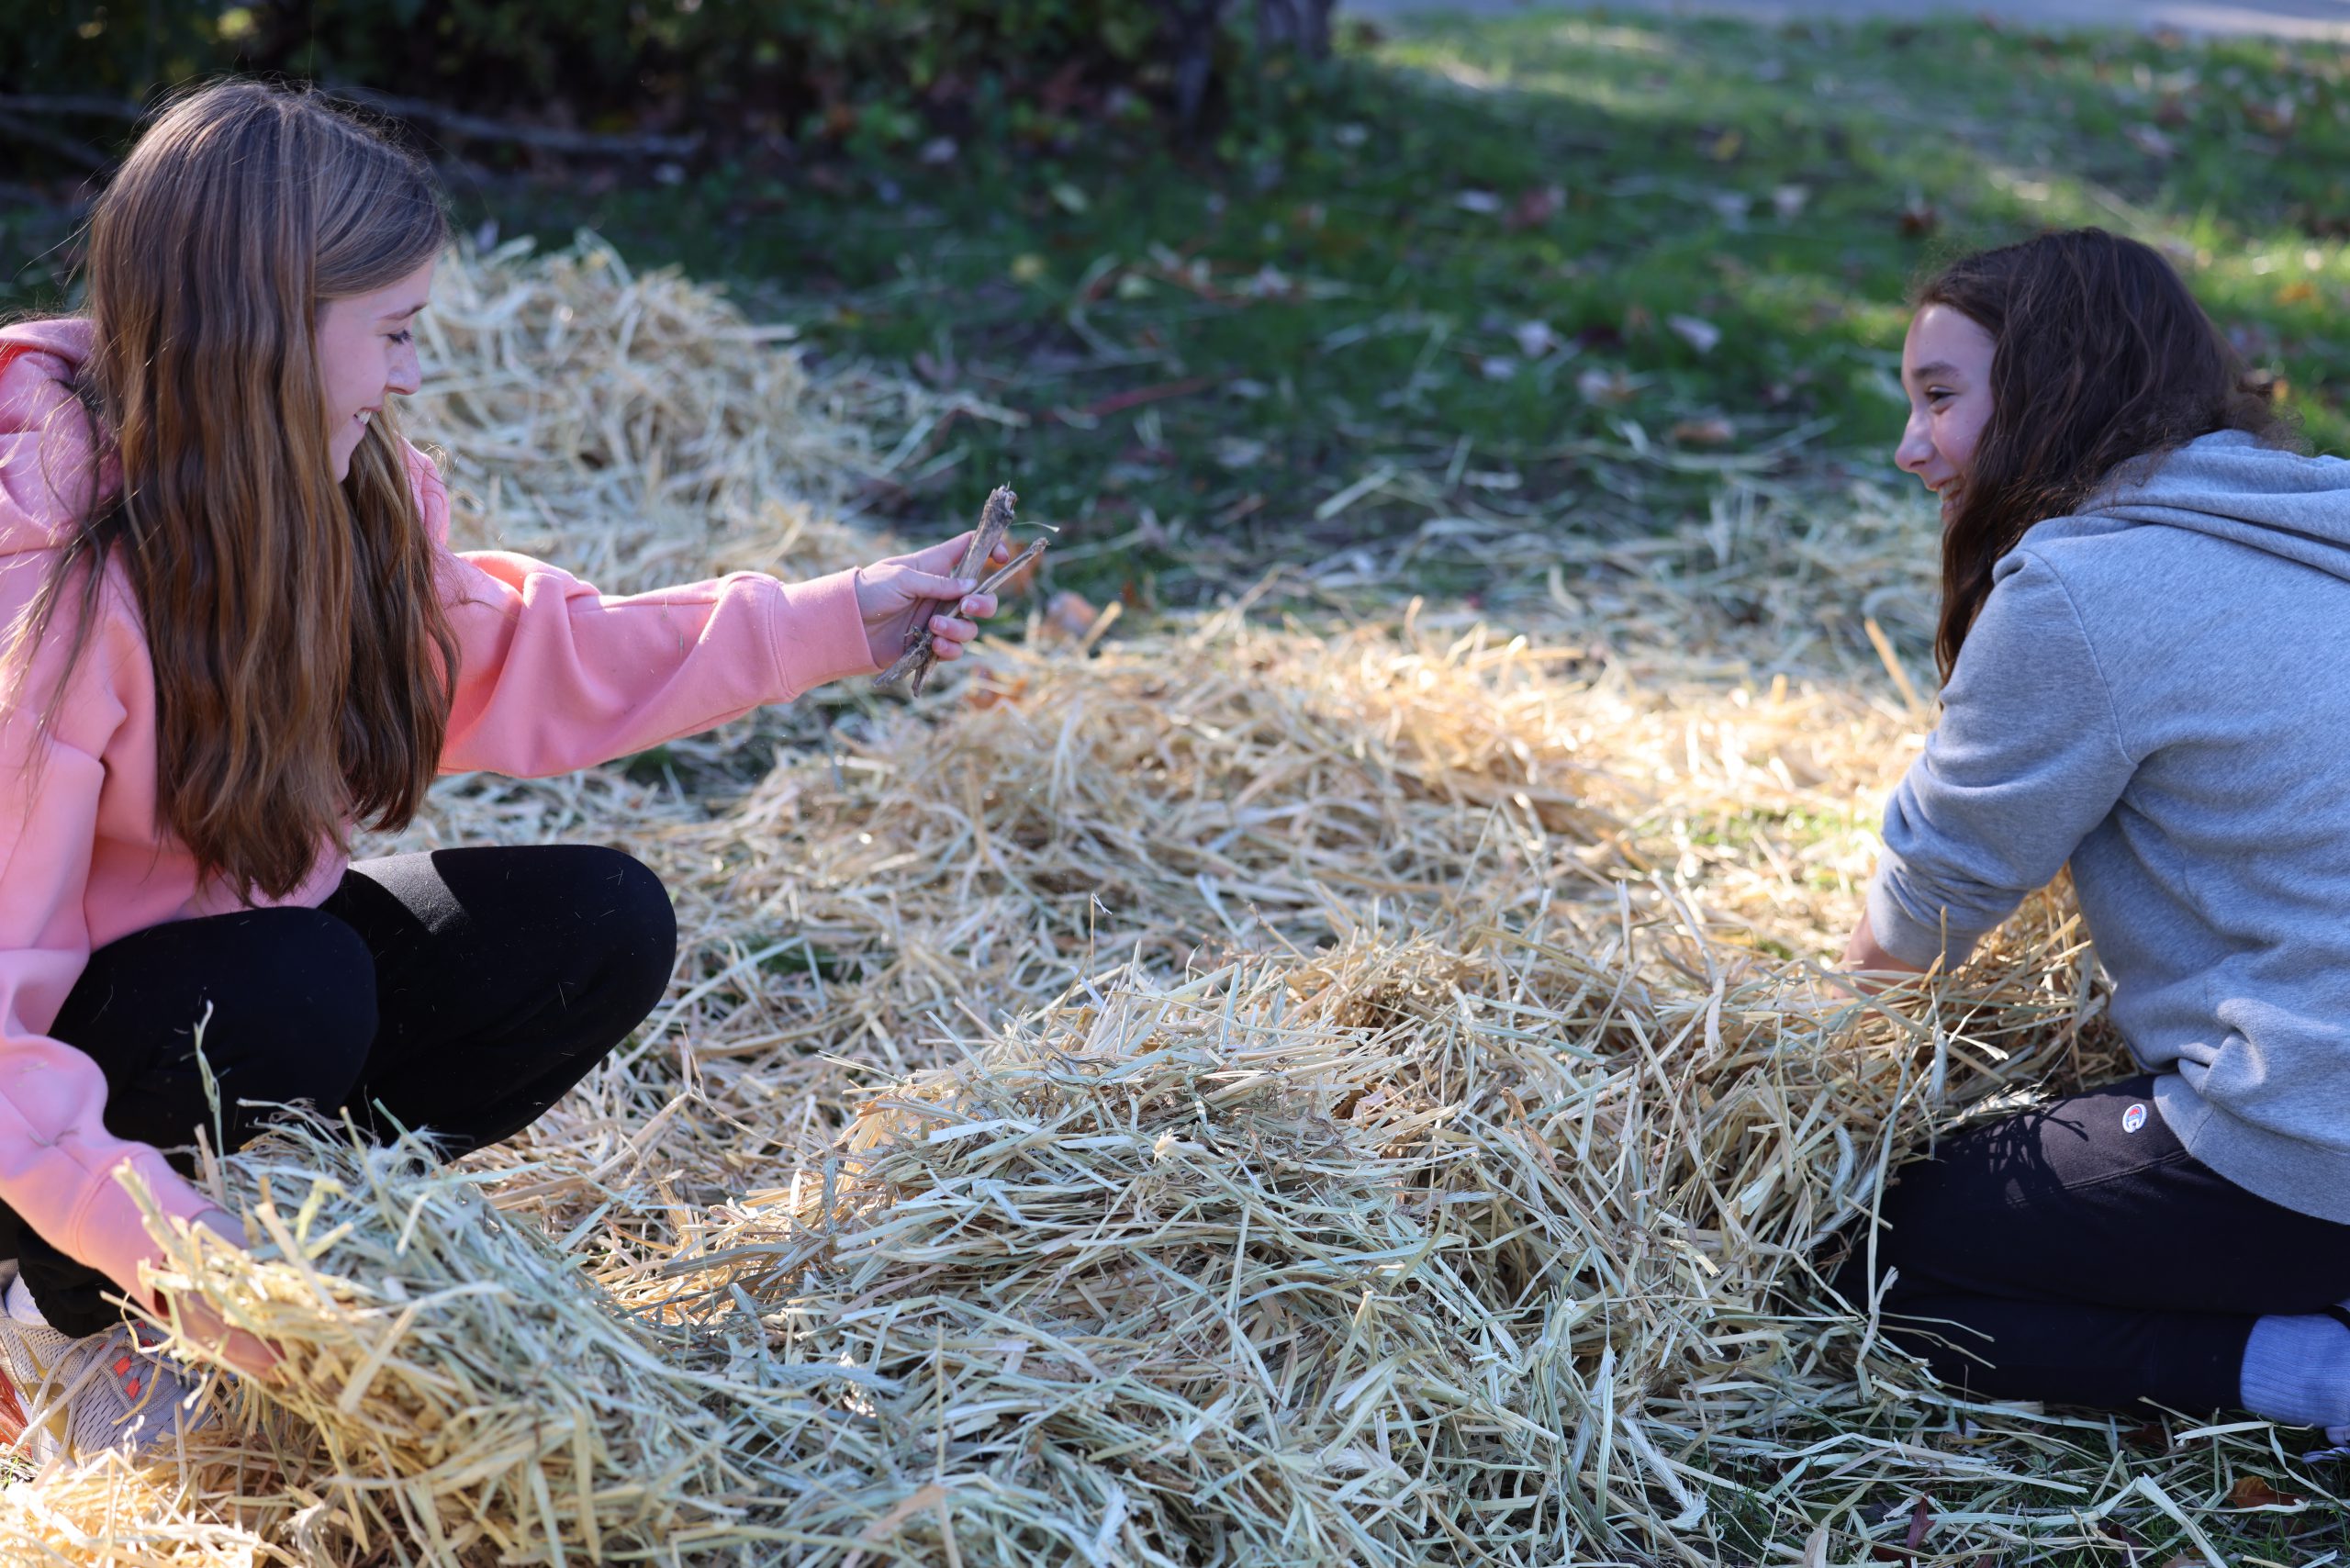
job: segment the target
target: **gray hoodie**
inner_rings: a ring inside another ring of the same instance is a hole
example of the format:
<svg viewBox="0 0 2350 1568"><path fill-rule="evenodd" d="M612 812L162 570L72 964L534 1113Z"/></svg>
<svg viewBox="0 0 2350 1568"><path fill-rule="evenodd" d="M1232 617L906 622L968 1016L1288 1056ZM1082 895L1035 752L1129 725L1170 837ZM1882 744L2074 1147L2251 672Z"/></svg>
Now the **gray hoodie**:
<svg viewBox="0 0 2350 1568"><path fill-rule="evenodd" d="M1946 689L1941 723L1887 804L1882 860L1867 897L1874 932L1886 950L1910 963L1963 962L1975 942L2069 861L2096 951L2113 982L2113 1019L2155 1081L2158 1109L2191 1153L2234 1183L2300 1212L2350 1225L2350 461L2284 454L2237 431L2204 436L2073 515L2038 523L1997 567L1994 585Z"/></svg>

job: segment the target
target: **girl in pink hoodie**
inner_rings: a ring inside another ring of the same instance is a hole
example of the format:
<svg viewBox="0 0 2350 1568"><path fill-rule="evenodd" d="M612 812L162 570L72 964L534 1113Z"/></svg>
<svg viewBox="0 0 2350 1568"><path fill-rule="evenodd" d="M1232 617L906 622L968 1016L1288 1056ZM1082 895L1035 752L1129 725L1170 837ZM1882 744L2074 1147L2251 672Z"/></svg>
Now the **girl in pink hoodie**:
<svg viewBox="0 0 2350 1568"><path fill-rule="evenodd" d="M109 1293L157 1307L140 1268L159 1255L121 1179L135 1171L173 1218L243 1238L183 1176L214 1075L232 1146L275 1103L304 1099L373 1128L429 1127L455 1153L510 1137L540 1115L650 1013L674 963L675 921L660 881L632 857L600 846L478 847L348 864L350 829L406 823L437 771L560 774L655 745L890 661L926 601L961 599L930 625L951 660L996 606L954 572L963 541L797 586L750 572L639 596L608 597L551 566L504 552L452 553L447 493L430 461L397 436L391 400L419 385L410 330L447 234L428 171L352 120L299 94L231 82L186 97L148 130L92 215L88 316L0 330L0 1259L1 1440L26 1429L40 1452L142 1439L171 1430L177 1376L129 1335ZM232 1359L265 1371L268 1348L227 1335Z"/></svg>

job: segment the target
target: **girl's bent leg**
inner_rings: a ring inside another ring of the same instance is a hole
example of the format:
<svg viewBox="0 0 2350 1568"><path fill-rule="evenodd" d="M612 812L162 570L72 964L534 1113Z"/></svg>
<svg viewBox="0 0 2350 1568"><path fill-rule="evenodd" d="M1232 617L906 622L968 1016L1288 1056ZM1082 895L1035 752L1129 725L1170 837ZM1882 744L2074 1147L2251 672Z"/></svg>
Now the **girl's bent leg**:
<svg viewBox="0 0 2350 1568"><path fill-rule="evenodd" d="M1945 1384L1980 1398L2030 1400L2122 1411L2145 1400L2195 1415L2236 1406L2245 1347L2255 1316L2144 1310L1970 1294L1940 1295L1899 1290L1886 1300L1883 1330L1890 1340L1926 1360Z"/></svg>
<svg viewBox="0 0 2350 1568"><path fill-rule="evenodd" d="M230 1149L241 1145L279 1103L306 1100L330 1113L342 1105L367 1057L376 1028L375 963L352 927L322 912L303 908L267 908L169 923L126 936L95 951L50 1025L50 1035L91 1056L107 1081L104 1123L110 1133L156 1146L183 1172L193 1171L192 1148L200 1128ZM71 1336L97 1333L119 1321L119 1311L105 1302L112 1282L71 1259L0 1206L0 1252L15 1251L28 1289L51 1326ZM218 1129L204 1081L208 1067L221 1104Z"/></svg>
<svg viewBox="0 0 2350 1568"><path fill-rule="evenodd" d="M1882 1302L1887 1337L1927 1359L1944 1381L1982 1395L2121 1406L2143 1398L2197 1412L2238 1404L2237 1378L2253 1323L2264 1314L2320 1312L2350 1294L2350 1227L2292 1212L2232 1185L2187 1153L2154 1107L2151 1078L2142 1076L1976 1129L1948 1141L1933 1159L1903 1168L1885 1193L1875 1276L1896 1275ZM1871 1286L1864 1238L1858 1238L1838 1285L1850 1302L1865 1306Z"/></svg>
<svg viewBox="0 0 2350 1568"><path fill-rule="evenodd" d="M363 1117L381 1105L378 1135L390 1136L391 1124L436 1131L456 1153L502 1140L530 1125L629 1035L660 1000L676 961L676 919L666 892L652 871L625 854L589 845L448 849L355 864L325 907L357 928L375 956L380 1028L352 1103Z"/></svg>

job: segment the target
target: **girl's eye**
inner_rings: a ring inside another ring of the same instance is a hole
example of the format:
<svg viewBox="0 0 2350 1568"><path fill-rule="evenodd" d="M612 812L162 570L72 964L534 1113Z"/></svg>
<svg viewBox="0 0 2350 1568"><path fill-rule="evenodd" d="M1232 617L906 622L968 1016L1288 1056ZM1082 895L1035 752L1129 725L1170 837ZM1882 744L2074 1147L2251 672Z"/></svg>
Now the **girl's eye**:
<svg viewBox="0 0 2350 1568"><path fill-rule="evenodd" d="M389 341L398 344L405 344L412 341L412 330L404 330L398 332L388 335Z"/></svg>

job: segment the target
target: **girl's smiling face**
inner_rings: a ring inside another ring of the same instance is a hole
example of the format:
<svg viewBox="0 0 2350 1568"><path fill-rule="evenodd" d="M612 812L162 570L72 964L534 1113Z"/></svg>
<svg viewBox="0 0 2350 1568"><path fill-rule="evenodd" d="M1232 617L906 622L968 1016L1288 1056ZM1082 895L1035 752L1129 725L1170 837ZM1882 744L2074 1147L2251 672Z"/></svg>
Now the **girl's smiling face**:
<svg viewBox="0 0 2350 1568"><path fill-rule="evenodd" d="M427 304L435 264L431 262L380 289L328 301L319 310L316 335L319 376L325 398L332 476L338 484L348 476L351 461L371 420L390 396L413 394L420 386L420 371L411 329L415 316Z"/></svg>
<svg viewBox="0 0 2350 1568"><path fill-rule="evenodd" d="M1930 304L1917 313L1907 332L1902 361L1902 380L1911 410L1896 454L1897 466L1916 476L1941 498L1943 521L1948 523L1960 500L1979 438L1992 409L1990 376L1996 344L1988 331L1968 317L1946 305Z"/></svg>

